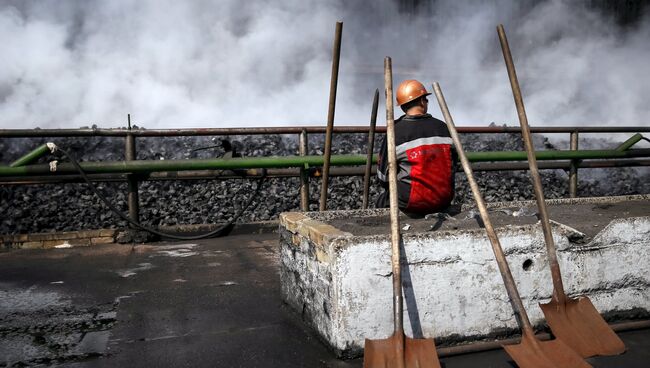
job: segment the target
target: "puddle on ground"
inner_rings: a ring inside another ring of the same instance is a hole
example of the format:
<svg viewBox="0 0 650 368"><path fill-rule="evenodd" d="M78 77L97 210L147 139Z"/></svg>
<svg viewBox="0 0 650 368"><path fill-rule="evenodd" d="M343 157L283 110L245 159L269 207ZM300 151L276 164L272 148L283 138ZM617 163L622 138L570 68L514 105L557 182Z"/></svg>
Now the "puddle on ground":
<svg viewBox="0 0 650 368"><path fill-rule="evenodd" d="M223 281L218 284L218 286L229 286L238 285L238 283L233 281Z"/></svg>
<svg viewBox="0 0 650 368"><path fill-rule="evenodd" d="M26 288L8 283L0 283L0 366L22 366L62 364L105 354L110 336L110 331L116 320L118 302L81 306L72 302L66 295L55 292L38 290L36 286Z"/></svg>
<svg viewBox="0 0 650 368"><path fill-rule="evenodd" d="M198 254L198 252L193 250L198 244L173 244L175 245L160 246L156 247L158 255L162 255L172 257L186 257L193 256Z"/></svg>
<svg viewBox="0 0 650 368"><path fill-rule="evenodd" d="M145 271L153 268L154 266L150 263L139 263L137 267L129 269L119 270L115 271L117 274L124 278L130 277L135 275L139 272L141 271Z"/></svg>
<svg viewBox="0 0 650 368"><path fill-rule="evenodd" d="M46 308L67 306L70 305L70 301L63 298L63 296L57 292L49 291L42 291L38 290L36 285L30 287L26 289L21 289L11 284L4 283L0 283L0 315L12 311L19 310L25 312L31 312Z"/></svg>

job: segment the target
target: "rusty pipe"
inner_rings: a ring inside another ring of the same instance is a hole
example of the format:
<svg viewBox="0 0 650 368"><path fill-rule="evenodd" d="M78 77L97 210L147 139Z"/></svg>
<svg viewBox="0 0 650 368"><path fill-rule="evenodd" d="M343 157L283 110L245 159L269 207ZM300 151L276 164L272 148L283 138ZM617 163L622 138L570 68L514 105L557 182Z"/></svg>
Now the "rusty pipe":
<svg viewBox="0 0 650 368"><path fill-rule="evenodd" d="M340 55L342 28L342 22L336 22L335 36L333 48L333 55L331 77L327 127L326 135L325 139L324 158L323 173L321 191L319 210L323 211L327 209L327 195L329 174L331 150L332 131L334 122L335 109L338 78Z"/></svg>
<svg viewBox="0 0 650 368"><path fill-rule="evenodd" d="M370 126L368 136L368 144L367 159L364 176L363 187L362 209L368 209L368 202L370 181L371 171L373 165L372 162L374 146L374 140L377 116L378 108L379 91L377 88L374 95L371 113Z"/></svg>

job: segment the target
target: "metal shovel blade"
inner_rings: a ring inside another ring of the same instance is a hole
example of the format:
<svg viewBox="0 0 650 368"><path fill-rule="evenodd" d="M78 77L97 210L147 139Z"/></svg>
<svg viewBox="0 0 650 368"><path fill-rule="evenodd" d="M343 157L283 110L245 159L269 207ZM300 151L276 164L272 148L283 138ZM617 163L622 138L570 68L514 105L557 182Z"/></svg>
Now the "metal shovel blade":
<svg viewBox="0 0 650 368"><path fill-rule="evenodd" d="M562 341L558 339L547 341L539 341L534 336L524 335L522 338L521 343L512 345L503 346L506 351L517 364L521 368L571 368L590 367L592 366L582 359L578 354Z"/></svg>
<svg viewBox="0 0 650 368"><path fill-rule="evenodd" d="M567 298L565 303L560 303L554 300L549 303L540 305L549 326L556 337L562 340L584 358L599 355L615 355L622 354L626 349L623 342L605 321L587 297L581 297L577 299Z"/></svg>
<svg viewBox="0 0 650 368"><path fill-rule="evenodd" d="M364 368L393 368L397 367L412 368L441 368L433 339L414 339L394 334L386 339L373 340L365 339L364 364ZM400 349L403 349L403 362L400 362ZM401 346L402 340L404 345Z"/></svg>

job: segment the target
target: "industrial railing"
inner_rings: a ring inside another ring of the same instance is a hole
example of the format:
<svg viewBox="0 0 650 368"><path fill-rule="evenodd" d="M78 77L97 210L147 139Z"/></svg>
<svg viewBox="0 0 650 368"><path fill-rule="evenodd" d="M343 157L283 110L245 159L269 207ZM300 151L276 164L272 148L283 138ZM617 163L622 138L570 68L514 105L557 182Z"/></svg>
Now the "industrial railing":
<svg viewBox="0 0 650 368"><path fill-rule="evenodd" d="M125 137L125 161L101 162L84 162L80 164L84 171L92 181L126 181L128 185L128 198L129 216L135 221L139 220L138 187L140 181L155 180L224 179L241 177L221 170L239 169L249 177L258 177L262 175L261 169L265 169L264 175L271 177L301 177L301 210L308 211L309 185L310 177L320 176L320 169L324 164L324 156L308 156L309 134L326 134L327 127L306 126L300 127L173 129L156 130L140 129L22 129L0 130L0 138L87 137ZM630 149L644 137L640 133L650 132L650 127L628 127L530 127L533 133L555 134L560 133L569 134L570 150L544 150L536 153L540 169L564 169L569 171L569 197L577 197L578 168L589 168L650 166L650 149ZM248 157L224 159L148 160L137 160L135 138L147 137L261 135L270 134L297 134L300 156L268 157ZM76 168L70 163L46 164L31 164L51 150L44 144L7 166L0 166L0 184L9 185L78 182L83 181ZM467 156L474 170L483 171L528 170L526 153L522 151L500 151L496 152L468 152ZM610 150L578 150L579 133L637 133L619 146ZM333 176L359 176L370 173L360 165L366 165L369 156L376 163L376 156L364 155L332 155L329 164L335 167L329 173ZM483 127L458 127L459 133L519 133L521 128L501 126ZM360 126L341 126L333 128L333 133L346 133L369 134L369 128ZM384 133L386 127L377 127L375 132ZM364 205L367 201L368 190L364 194Z"/></svg>

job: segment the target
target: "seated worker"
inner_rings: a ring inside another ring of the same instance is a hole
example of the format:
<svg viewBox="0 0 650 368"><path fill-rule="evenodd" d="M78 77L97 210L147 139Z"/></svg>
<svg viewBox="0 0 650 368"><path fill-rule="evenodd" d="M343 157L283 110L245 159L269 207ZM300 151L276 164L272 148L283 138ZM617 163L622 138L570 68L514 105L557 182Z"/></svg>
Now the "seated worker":
<svg viewBox="0 0 650 368"><path fill-rule="evenodd" d="M455 169L457 160L455 151L452 146L452 139L445 123L428 114L428 92L422 84L415 80L406 80L399 85L396 94L397 103L406 114L395 121L395 138L397 165L397 188L399 209L408 215L416 217L432 213L445 211L450 205L454 196ZM381 208L389 207L387 142L385 137L380 150L377 176L384 191L376 200L376 207Z"/></svg>

